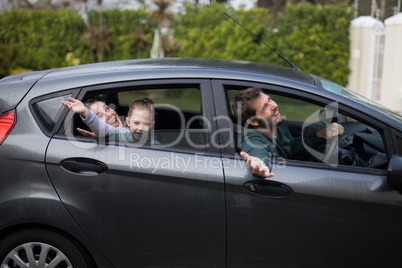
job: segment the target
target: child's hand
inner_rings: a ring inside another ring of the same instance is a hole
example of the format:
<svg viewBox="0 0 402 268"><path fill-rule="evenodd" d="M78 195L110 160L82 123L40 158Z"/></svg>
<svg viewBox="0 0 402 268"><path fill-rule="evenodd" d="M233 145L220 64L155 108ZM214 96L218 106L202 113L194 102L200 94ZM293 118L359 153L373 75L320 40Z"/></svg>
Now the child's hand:
<svg viewBox="0 0 402 268"><path fill-rule="evenodd" d="M66 107L72 111L80 114L85 118L86 118L88 114L88 110L81 101L78 100L70 97L69 100L71 101L62 101L61 103Z"/></svg>

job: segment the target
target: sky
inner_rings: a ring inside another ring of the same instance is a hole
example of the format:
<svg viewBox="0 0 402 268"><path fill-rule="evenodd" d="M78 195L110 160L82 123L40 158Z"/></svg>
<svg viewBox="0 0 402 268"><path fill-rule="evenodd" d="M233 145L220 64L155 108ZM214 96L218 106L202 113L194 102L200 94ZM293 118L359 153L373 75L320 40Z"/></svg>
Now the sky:
<svg viewBox="0 0 402 268"><path fill-rule="evenodd" d="M139 7L138 1L133 0L103 0L103 5L104 9L115 8L123 8L135 9ZM229 2L235 9L242 8L248 9L253 8L257 0L229 0ZM176 0L176 4L172 7L172 11L174 12L178 11L184 2L189 1L195 1L193 0ZM97 8L96 0L89 0L89 4L90 8ZM6 0L1 0L0 11L7 8ZM208 4L213 0L199 0L199 3ZM147 0L149 7L153 5L151 0ZM28 0L29 2L33 3L38 0ZM53 0L52 2L57 2L57 0Z"/></svg>
<svg viewBox="0 0 402 268"><path fill-rule="evenodd" d="M107 8L117 7L122 8L136 8L138 4L134 2L136 1L122 0L118 1L114 0L103 0L104 7ZM233 7L237 9L241 7L248 9L253 8L256 1L257 0L229 0L229 2ZM182 4L184 2L188 0L176 0L176 4L174 5L173 9L178 10ZM199 3L202 3L207 4L211 1L209 0L199 0ZM150 3L152 1L148 0L149 4Z"/></svg>

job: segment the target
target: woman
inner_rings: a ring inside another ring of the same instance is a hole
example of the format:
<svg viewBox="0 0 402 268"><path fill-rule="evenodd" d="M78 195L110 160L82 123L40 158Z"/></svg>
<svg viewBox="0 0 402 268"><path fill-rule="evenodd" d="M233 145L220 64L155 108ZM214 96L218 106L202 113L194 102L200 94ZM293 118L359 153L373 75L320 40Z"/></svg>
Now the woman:
<svg viewBox="0 0 402 268"><path fill-rule="evenodd" d="M113 135L120 135L125 140L129 142L149 142L152 144L160 144L160 142L152 139L148 135L154 124L154 113L155 115L154 105L151 99L145 98L133 102L130 106L126 119L126 126L119 125L118 120L116 117L117 113L112 109L103 103L94 104L84 104L78 100L70 97L68 101L62 101L62 104L74 112L80 114L80 116L83 121L93 132L85 131L86 135L90 134L102 137Z"/></svg>
<svg viewBox="0 0 402 268"><path fill-rule="evenodd" d="M85 107L86 107L91 111L98 117L100 118L100 120L114 127L118 127L122 128L124 126L123 125L118 114L104 102L100 100L94 99L90 99L85 102ZM85 136L96 136L93 132L89 131L79 128L76 129L80 132L79 133Z"/></svg>

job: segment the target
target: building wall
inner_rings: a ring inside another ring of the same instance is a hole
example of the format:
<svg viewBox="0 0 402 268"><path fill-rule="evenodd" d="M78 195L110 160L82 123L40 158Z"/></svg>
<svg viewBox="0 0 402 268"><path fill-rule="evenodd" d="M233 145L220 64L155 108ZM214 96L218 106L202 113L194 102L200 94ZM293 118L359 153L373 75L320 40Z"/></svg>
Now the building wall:
<svg viewBox="0 0 402 268"><path fill-rule="evenodd" d="M351 48L351 58L349 64L351 71L347 88L360 94L376 101L388 108L402 114L402 13L400 13L388 19L384 23L370 16L363 16L353 20L350 28Z"/></svg>
<svg viewBox="0 0 402 268"><path fill-rule="evenodd" d="M386 20L385 21L385 47L384 60L383 77L381 87L381 94L380 103L394 111L402 113L402 13L400 13Z"/></svg>
<svg viewBox="0 0 402 268"><path fill-rule="evenodd" d="M351 73L349 76L349 80L348 89L352 90L364 96L371 98L369 95L371 84L371 78L373 69L372 67L374 60L374 37L377 32L384 32L384 26L382 22L369 16L362 16L352 21L350 32L351 44L351 58L349 62L349 65L351 69Z"/></svg>

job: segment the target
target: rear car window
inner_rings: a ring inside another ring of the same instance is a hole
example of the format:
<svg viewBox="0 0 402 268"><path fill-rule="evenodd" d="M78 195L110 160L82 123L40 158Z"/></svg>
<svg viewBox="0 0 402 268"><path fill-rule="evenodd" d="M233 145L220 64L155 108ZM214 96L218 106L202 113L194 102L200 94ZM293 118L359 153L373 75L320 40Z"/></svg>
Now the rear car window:
<svg viewBox="0 0 402 268"><path fill-rule="evenodd" d="M61 103L61 101L67 101L71 94L68 95L60 96L48 99L38 101L32 104L33 109L36 117L39 121L42 127L49 132L52 132L57 122L57 120L64 107Z"/></svg>
<svg viewBox="0 0 402 268"><path fill-rule="evenodd" d="M162 85L158 84L154 85L139 86L105 91L91 91L86 94L82 100L84 103L90 100L98 100L104 103L116 112L124 126L128 126L126 121L128 114L130 105L135 101L150 99L154 105L154 122L145 142L134 140L128 134L113 134L98 138L99 142L105 142L114 144L123 142L124 146L136 146L151 145L156 148L165 149L171 148L191 150L193 149L202 150L208 148L206 136L210 124L204 124L204 119L201 102L201 92L199 84L172 84ZM78 129L88 131L92 131L82 120L79 116L74 115L73 126L71 130L74 136L83 136Z"/></svg>

